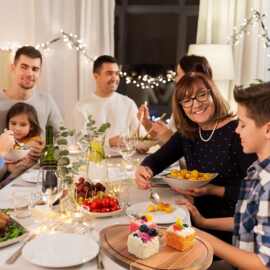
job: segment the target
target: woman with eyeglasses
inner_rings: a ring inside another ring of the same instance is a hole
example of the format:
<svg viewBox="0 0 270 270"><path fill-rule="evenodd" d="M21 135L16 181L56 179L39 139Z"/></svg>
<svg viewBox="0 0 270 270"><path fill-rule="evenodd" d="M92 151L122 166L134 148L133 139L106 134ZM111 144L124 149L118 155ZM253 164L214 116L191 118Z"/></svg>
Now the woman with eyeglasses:
<svg viewBox="0 0 270 270"><path fill-rule="evenodd" d="M255 155L248 155L243 153L239 137L235 132L237 125L237 121L229 110L226 103L211 79L201 73L186 73L177 84L173 98L173 116L175 120L177 131L162 148L153 154L146 157L136 171L136 182L139 188L146 189L150 187L151 178L181 158L185 158L188 170L197 170L201 172L209 172L218 173L218 176L209 184L201 188L197 188L184 191L177 190L189 198L199 210L203 216L212 217L227 217L233 215L235 204L237 200L240 186L240 181L245 177L247 168L256 159ZM231 233L211 231L215 235L228 242L231 242Z"/></svg>
<svg viewBox="0 0 270 270"><path fill-rule="evenodd" d="M170 138L176 130L175 123L173 116L170 117L168 125L167 125L162 121L158 121L154 122L150 120L149 107L144 104L139 107L138 119L140 120L143 115L142 122L147 131L151 130L150 133L153 138L158 139L161 144L166 143ZM208 77L212 79L212 70L208 61L205 57L196 55L184 55L180 60L178 64L176 69L176 73L175 82L177 83L186 73L191 72L199 72L204 74Z"/></svg>

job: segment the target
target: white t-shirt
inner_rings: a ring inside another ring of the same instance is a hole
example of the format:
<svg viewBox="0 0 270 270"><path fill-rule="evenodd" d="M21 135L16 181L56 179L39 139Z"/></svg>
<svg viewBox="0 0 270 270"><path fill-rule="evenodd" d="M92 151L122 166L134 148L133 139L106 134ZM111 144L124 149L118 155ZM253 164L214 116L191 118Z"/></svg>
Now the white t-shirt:
<svg viewBox="0 0 270 270"><path fill-rule="evenodd" d="M94 120L96 121L96 126L98 127L107 122L111 123L111 126L106 134L106 138L110 138L114 136L121 135L128 135L129 132L134 132L138 127L139 122L137 116L138 109L134 101L128 97L118 93L114 92L111 96L107 97L101 97L96 95L95 93L91 93L90 96L86 101L77 103L74 115L74 126L79 130L83 129L89 115L92 115Z"/></svg>
<svg viewBox="0 0 270 270"><path fill-rule="evenodd" d="M29 99L25 100L13 100L6 96L2 89L0 92L0 132L1 134L6 126L6 117L7 113L11 106L19 102L23 102L32 105L36 109L38 116L39 123L42 130L42 135L44 138L46 125L49 124L53 126L54 130L58 130L62 122L63 124L63 119L59 110L56 104L52 98L49 94L42 93L34 90L32 95Z"/></svg>

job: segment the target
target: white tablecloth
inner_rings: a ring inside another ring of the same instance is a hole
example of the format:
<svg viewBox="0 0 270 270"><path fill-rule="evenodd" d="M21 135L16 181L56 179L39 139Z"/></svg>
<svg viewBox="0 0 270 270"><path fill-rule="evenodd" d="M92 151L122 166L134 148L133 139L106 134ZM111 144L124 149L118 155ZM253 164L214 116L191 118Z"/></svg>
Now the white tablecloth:
<svg viewBox="0 0 270 270"><path fill-rule="evenodd" d="M6 259L18 248L20 244L16 244L0 249L0 269L3 270L18 270L32 270L45 269L32 264L27 261L21 256L14 264L10 265L5 264ZM17 186L19 184L25 184L22 176L20 176L7 186L0 190L0 208L4 208L8 207L11 203L11 195L13 191L18 190L25 190L26 192L30 192L35 189L35 186L26 185L25 187ZM124 212L121 216L111 217L99 219L96 219L95 222L97 230L100 230L105 227L110 225L117 224L123 224L128 223L129 219ZM143 201L147 201L148 197L148 191L138 190L135 184L133 183L129 190L129 202L130 204ZM168 188L161 187L163 188L156 188L156 189L164 200L170 202L174 202L176 197L180 196ZM105 269L112 270L125 269L114 262L108 257L104 255L104 261ZM95 259L80 266L68 268L69 269L84 269L86 270L97 269ZM19 222L27 228L33 228L33 221L30 217L25 219L20 219Z"/></svg>

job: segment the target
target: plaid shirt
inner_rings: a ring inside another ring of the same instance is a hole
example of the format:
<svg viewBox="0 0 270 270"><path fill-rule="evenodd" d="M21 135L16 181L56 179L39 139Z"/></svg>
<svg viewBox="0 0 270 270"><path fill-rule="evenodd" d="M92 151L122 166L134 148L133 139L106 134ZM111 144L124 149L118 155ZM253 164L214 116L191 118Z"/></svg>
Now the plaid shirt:
<svg viewBox="0 0 270 270"><path fill-rule="evenodd" d="M238 201L235 210L234 223L235 221L234 229L233 242L235 246L243 250L256 253L262 261L265 266L270 267L270 157L261 162L256 161L248 168L246 177L242 182Z"/></svg>

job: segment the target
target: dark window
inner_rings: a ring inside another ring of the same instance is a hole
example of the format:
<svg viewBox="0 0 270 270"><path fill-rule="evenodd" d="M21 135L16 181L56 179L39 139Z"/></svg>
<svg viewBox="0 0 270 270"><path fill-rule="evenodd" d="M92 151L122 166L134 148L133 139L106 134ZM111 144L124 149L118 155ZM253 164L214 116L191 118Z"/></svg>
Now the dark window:
<svg viewBox="0 0 270 270"><path fill-rule="evenodd" d="M142 74L146 73L153 76L160 74L169 69L174 69L180 58L187 53L188 45L196 42L197 26L199 7L199 0L117 0L115 11L115 55L124 70L132 70ZM126 89L125 93L133 98L139 106L146 98L149 102L152 113L159 115L164 111L170 113L172 86L172 82L168 85L164 85L148 91L140 89L134 85L129 85L120 89Z"/></svg>

